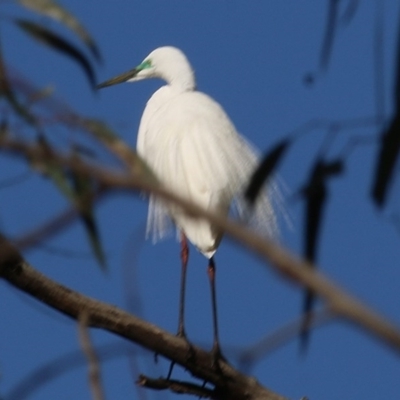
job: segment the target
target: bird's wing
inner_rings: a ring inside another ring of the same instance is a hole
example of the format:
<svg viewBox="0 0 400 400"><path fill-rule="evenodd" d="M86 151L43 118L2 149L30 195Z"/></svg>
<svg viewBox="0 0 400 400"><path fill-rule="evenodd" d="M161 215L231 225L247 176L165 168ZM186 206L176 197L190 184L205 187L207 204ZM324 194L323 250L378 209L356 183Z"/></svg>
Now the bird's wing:
<svg viewBox="0 0 400 400"><path fill-rule="evenodd" d="M190 92L174 97L161 107L150 100L143 116L138 139L138 150L166 187L204 207L213 211L227 213L233 199L239 216L248 215L252 224L259 225L265 232L272 232L277 228L270 200L266 192L260 196L253 210L249 214L244 200L241 194L258 162L258 156L252 147L240 136L222 108L211 98L199 92ZM163 203L153 199L149 215L151 223L149 228L160 237L160 232L164 232L164 225L168 215L168 209Z"/></svg>
<svg viewBox="0 0 400 400"><path fill-rule="evenodd" d="M239 135L225 112L216 102L206 95L199 93L196 102L196 113L201 115L197 118L192 118L199 124L192 127L189 135L185 136L188 142L187 147L189 152L192 148L194 163L200 166L201 176L193 176L193 185L201 182L208 187L211 194L210 199L210 209L223 209L231 204L238 218L262 234L270 236L276 236L278 232L276 217L276 207L282 208L282 200L277 179L270 179L265 188L260 194L254 206L250 208L244 196L244 192L259 162L259 155L257 151L246 139Z"/></svg>

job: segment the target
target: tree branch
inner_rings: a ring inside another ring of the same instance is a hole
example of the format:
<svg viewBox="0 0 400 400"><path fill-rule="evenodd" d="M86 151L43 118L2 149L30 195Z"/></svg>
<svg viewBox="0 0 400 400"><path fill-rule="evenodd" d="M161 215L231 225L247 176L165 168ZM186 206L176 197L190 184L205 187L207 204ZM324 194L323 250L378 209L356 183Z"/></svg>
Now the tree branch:
<svg viewBox="0 0 400 400"><path fill-rule="evenodd" d="M141 386L157 390L165 390L167 389L173 392L180 394L189 394L194 395L201 398L218 398L216 391L188 382L160 378L158 379L153 379L141 374L138 379L137 384Z"/></svg>
<svg viewBox="0 0 400 400"><path fill-rule="evenodd" d="M40 163L50 159L78 174L98 180L99 184L108 190L143 191L154 194L181 207L193 218L205 218L240 244L250 249L277 272L298 285L309 288L326 302L326 307L339 316L362 328L400 353L400 330L395 326L322 275L310 263L300 259L268 238L262 237L242 225L210 212L160 186L148 172L146 168L130 169L129 173L118 172L92 165L82 160L60 154L50 149L44 150L39 144L27 144L23 142L3 137L0 141L0 148L6 151Z"/></svg>
<svg viewBox="0 0 400 400"><path fill-rule="evenodd" d="M214 393L218 393L214 398L222 399L275 400L284 400L285 398L261 386L255 379L244 375L237 371L225 362L220 362L220 368L213 367L213 356L209 353L196 346L191 346L190 356L187 342L114 306L89 298L53 281L37 271L23 260L17 251L4 238L0 240L0 276L12 285L42 302L74 319L78 320L82 312L88 313L88 326L103 329L136 343L169 359L181 365L194 376L215 386Z"/></svg>
<svg viewBox="0 0 400 400"><path fill-rule="evenodd" d="M87 359L88 369L88 375L89 385L91 389L93 400L105 400L104 392L103 391L101 381L100 365L99 360L95 351L92 345L90 338L88 326L88 320L89 316L85 309L83 310L78 317L78 327L79 339L83 353L84 353Z"/></svg>

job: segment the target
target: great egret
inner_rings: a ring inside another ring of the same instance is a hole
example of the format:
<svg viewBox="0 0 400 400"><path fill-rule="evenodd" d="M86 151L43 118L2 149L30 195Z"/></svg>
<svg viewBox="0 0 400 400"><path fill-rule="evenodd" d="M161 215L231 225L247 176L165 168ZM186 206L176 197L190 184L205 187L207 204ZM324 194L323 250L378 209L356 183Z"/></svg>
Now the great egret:
<svg viewBox="0 0 400 400"><path fill-rule="evenodd" d="M242 196L243 190L256 166L258 159L256 152L238 133L227 115L219 104L210 97L196 90L195 78L193 70L185 55L179 49L172 47L160 47L153 51L135 68L104 82L97 87L101 88L123 82L133 82L150 78L160 78L168 83L156 91L147 103L141 119L137 141L137 151L153 170L161 183L176 193L211 211L223 215L227 215L233 202L240 215L249 218L270 235L276 228L275 216L267 191L259 196L249 215L246 209L246 204ZM195 219L173 205L167 204L151 195L149 209L147 231L152 232L154 240L164 236L168 220L172 220L181 233L182 274L180 296L178 336L186 338L184 326L184 307L186 274L188 255L188 247L186 238L209 260L208 271L211 286L214 336L213 353L216 360L221 356L218 333L216 299L215 290L215 270L214 255L222 237L222 232L206 220ZM268 184L273 191L273 183Z"/></svg>

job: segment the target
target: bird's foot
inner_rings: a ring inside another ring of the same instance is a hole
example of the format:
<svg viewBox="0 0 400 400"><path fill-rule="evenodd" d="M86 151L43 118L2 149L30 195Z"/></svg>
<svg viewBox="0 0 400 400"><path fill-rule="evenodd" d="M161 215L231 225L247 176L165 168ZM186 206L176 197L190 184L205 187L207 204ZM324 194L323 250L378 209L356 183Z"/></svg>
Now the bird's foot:
<svg viewBox="0 0 400 400"><path fill-rule="evenodd" d="M195 357L195 352L194 348L192 344L188 339L185 332L183 330L178 332L177 336L185 340L188 346L188 351L187 356L186 358L188 362L193 361Z"/></svg>
<svg viewBox="0 0 400 400"><path fill-rule="evenodd" d="M221 367L220 363L221 361L227 363L227 361L225 357L223 355L220 348L219 344L216 341L216 344L215 342L211 351L212 359L212 368L213 368L219 372L222 373Z"/></svg>
<svg viewBox="0 0 400 400"><path fill-rule="evenodd" d="M185 340L188 346L188 350L187 359L188 362L193 361L195 357L195 352L193 346L187 338L185 331L181 328L180 328L176 336L180 338ZM170 367L167 375L167 379L168 381L171 377L172 373L175 363L175 361L171 361Z"/></svg>

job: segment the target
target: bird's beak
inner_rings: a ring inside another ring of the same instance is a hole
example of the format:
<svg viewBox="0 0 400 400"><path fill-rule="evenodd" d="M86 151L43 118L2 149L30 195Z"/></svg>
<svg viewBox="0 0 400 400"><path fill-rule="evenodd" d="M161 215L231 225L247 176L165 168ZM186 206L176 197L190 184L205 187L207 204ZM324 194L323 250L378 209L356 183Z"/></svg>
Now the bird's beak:
<svg viewBox="0 0 400 400"><path fill-rule="evenodd" d="M135 68L128 71L110 79L96 86L97 89L99 89L117 84L125 82L132 78L133 78L137 75L140 70L139 68Z"/></svg>

